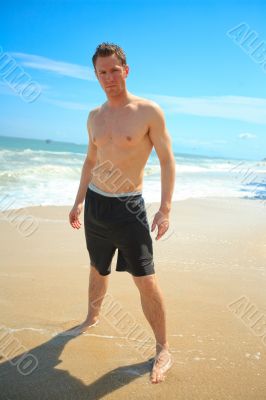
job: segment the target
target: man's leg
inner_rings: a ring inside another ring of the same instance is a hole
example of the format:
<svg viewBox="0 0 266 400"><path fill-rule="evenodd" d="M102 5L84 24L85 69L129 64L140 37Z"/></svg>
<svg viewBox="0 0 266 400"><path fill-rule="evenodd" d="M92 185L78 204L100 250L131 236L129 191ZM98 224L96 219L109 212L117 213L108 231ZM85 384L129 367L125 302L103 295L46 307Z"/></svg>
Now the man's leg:
<svg viewBox="0 0 266 400"><path fill-rule="evenodd" d="M99 320L99 317L101 305L107 290L108 286L109 275L104 276L99 274L99 273L95 267L91 265L90 270L89 280L88 299L88 313L86 318L84 322L80 326L80 331L85 332L89 328L97 324Z"/></svg>
<svg viewBox="0 0 266 400"><path fill-rule="evenodd" d="M90 323L95 323L99 319L99 315L102 302L107 291L109 278L109 275L102 276L93 265L90 268L89 284L88 303L88 314L86 320Z"/></svg>
<svg viewBox="0 0 266 400"><path fill-rule="evenodd" d="M150 324L155 336L156 342L156 358L151 375L151 383L157 383L164 380L164 374L168 368L169 369L172 364L172 360L169 351L169 345L166 336L166 317L165 306L162 292L158 284L155 274L141 277L133 277L133 279L140 292L141 303L144 314Z"/></svg>

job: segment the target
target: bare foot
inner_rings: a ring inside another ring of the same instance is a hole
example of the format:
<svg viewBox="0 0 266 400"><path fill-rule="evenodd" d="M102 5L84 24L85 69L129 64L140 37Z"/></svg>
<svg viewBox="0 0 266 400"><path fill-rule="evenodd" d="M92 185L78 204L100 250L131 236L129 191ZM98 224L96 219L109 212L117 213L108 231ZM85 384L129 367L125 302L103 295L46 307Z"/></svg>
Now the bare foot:
<svg viewBox="0 0 266 400"><path fill-rule="evenodd" d="M162 349L161 351L157 353L156 357L154 359L152 370L150 375L150 379L151 383L159 383L165 380L165 373L173 364L172 356L171 356L170 352L166 349Z"/></svg>
<svg viewBox="0 0 266 400"><path fill-rule="evenodd" d="M99 322L99 319L91 321L86 320L82 323L64 332L64 336L67 335L73 336L80 335L87 332L90 328L97 326Z"/></svg>
<svg viewBox="0 0 266 400"><path fill-rule="evenodd" d="M77 327L78 331L81 333L86 333L86 331L93 327L97 326L99 322L99 319L91 321L89 321L85 320L83 323L78 326Z"/></svg>

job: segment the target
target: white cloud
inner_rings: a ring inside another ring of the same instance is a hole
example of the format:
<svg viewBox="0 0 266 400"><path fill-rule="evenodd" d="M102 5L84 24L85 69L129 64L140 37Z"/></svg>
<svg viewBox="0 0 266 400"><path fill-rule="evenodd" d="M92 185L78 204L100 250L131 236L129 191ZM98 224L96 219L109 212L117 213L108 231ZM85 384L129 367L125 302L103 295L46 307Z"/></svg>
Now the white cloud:
<svg viewBox="0 0 266 400"><path fill-rule="evenodd" d="M256 135L249 133L242 133L237 136L241 139L247 140L245 139L255 139L256 137Z"/></svg>
<svg viewBox="0 0 266 400"><path fill-rule="evenodd" d="M5 82L0 82L0 95L5 95L18 96L19 94L23 89L23 84L17 84L17 86L15 85L9 84L7 80L6 84ZM37 82L37 84L40 89L41 93L48 90L50 87L47 85L41 84ZM31 81L34 83L35 83L35 81Z"/></svg>
<svg viewBox="0 0 266 400"><path fill-rule="evenodd" d="M47 98L43 98L44 101L50 104L52 104L66 109L79 110L88 110L88 105L82 103L76 102L67 101L51 99L46 97Z"/></svg>
<svg viewBox="0 0 266 400"><path fill-rule="evenodd" d="M19 62L22 66L27 67L34 69L47 71L55 73L61 75L83 80L95 81L96 79L93 69L89 67L60 61L53 60L45 57L23 53L14 52L9 54L14 57L19 59Z"/></svg>
<svg viewBox="0 0 266 400"><path fill-rule="evenodd" d="M79 110L83 111L84 110L89 111L97 106L96 104L87 104L78 102L74 102L65 100L61 100L53 99L47 97L43 97L42 100L48 103L62 108L74 110Z"/></svg>
<svg viewBox="0 0 266 400"><path fill-rule="evenodd" d="M180 97L152 94L148 94L143 96L155 101L168 113L179 114L185 114L199 116L224 118L225 119L231 119L254 123L261 124L266 124L266 99L240 96L220 96L186 97Z"/></svg>
<svg viewBox="0 0 266 400"><path fill-rule="evenodd" d="M92 109L97 107L97 103L87 103L75 102L67 100L54 99L46 96L42 94L43 95L39 99L45 102L59 107L62 108L73 110L77 110L81 111L85 110L89 111ZM0 82L0 96L3 95L18 96L18 93L6 84ZM49 86L45 85L40 85L41 89L41 93L46 92L48 92L49 88Z"/></svg>

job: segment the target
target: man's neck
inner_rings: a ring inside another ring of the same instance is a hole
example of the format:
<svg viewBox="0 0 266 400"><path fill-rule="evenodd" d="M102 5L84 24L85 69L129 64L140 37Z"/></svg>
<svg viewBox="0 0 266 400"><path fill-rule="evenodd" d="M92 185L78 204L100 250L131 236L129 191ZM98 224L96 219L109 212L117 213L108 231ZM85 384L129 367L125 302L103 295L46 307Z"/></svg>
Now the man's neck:
<svg viewBox="0 0 266 400"><path fill-rule="evenodd" d="M114 97L107 96L108 101L107 102L106 104L108 108L112 109L116 109L124 106L129 103L131 98L130 93L126 91L122 94L118 96L112 96Z"/></svg>

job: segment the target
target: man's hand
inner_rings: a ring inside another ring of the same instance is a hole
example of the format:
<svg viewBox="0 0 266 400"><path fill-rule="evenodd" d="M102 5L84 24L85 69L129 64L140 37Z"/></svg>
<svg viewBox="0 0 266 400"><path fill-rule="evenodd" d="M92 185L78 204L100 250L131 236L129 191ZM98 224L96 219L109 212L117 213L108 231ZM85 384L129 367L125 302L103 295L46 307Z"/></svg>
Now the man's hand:
<svg viewBox="0 0 266 400"><path fill-rule="evenodd" d="M157 235L155 239L158 240L163 236L168 229L169 227L169 213L163 213L162 211L158 211L155 215L153 221L151 229L151 232L153 232L156 227L156 225L158 226L158 230Z"/></svg>
<svg viewBox="0 0 266 400"><path fill-rule="evenodd" d="M82 210L83 206L84 205L80 204L78 205L74 205L72 209L69 214L69 221L72 227L78 229L80 228L82 224L81 223L79 219L79 216Z"/></svg>

